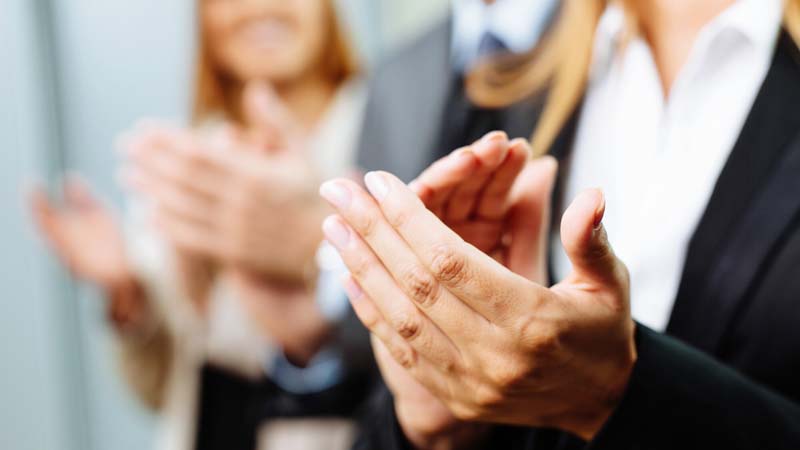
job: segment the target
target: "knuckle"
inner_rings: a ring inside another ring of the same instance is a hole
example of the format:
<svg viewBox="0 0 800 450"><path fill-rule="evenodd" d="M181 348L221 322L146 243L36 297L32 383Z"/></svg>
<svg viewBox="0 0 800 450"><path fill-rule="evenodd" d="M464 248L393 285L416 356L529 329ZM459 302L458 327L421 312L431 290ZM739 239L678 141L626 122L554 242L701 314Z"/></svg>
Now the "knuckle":
<svg viewBox="0 0 800 450"><path fill-rule="evenodd" d="M503 403L504 397L498 389L494 387L485 385L482 385L474 390L474 401L478 410L490 410Z"/></svg>
<svg viewBox="0 0 800 450"><path fill-rule="evenodd" d="M378 224L378 220L375 214L364 213L354 224L356 226L357 230L364 238L368 238L374 236L376 232Z"/></svg>
<svg viewBox="0 0 800 450"><path fill-rule="evenodd" d="M419 336L422 328L421 321L418 314L405 314L395 318L393 325L395 329L402 338L408 341L412 340Z"/></svg>
<svg viewBox="0 0 800 450"><path fill-rule="evenodd" d="M480 418L480 416L476 408L471 407L466 405L459 402L448 405L448 407L451 411L454 416L461 421L474 421Z"/></svg>
<svg viewBox="0 0 800 450"><path fill-rule="evenodd" d="M437 245L432 251L431 260L431 268L435 276L440 280L447 283L458 283L463 281L466 277L466 262L463 256L459 255L452 246L447 244Z"/></svg>
<svg viewBox="0 0 800 450"><path fill-rule="evenodd" d="M538 358L544 358L555 354L561 346L559 333L556 329L557 327L551 324L543 324L534 319L527 321L520 334L520 343L526 353Z"/></svg>
<svg viewBox="0 0 800 450"><path fill-rule="evenodd" d="M419 266L415 266L405 273L403 282L407 289L409 294L414 302L424 307L430 307L437 301L439 285L431 274Z"/></svg>
<svg viewBox="0 0 800 450"><path fill-rule="evenodd" d="M376 329L380 322L380 317L375 310L372 310L368 308L353 307L358 317L361 322L367 329L372 331Z"/></svg>
<svg viewBox="0 0 800 450"><path fill-rule="evenodd" d="M413 349L404 347L394 346L389 349L390 353L397 363L401 366L406 369L410 369L415 366L416 360L416 354Z"/></svg>
<svg viewBox="0 0 800 450"><path fill-rule="evenodd" d="M409 223L410 215L409 211L402 210L392 211L392 213L387 215L387 220L392 227L397 229L405 227Z"/></svg>
<svg viewBox="0 0 800 450"><path fill-rule="evenodd" d="M506 389L517 385L525 379L530 372L529 364L520 363L512 360L509 360L502 364L496 364L489 370L488 377L492 385L502 389ZM495 391L494 393L499 395L499 392Z"/></svg>
<svg viewBox="0 0 800 450"><path fill-rule="evenodd" d="M370 271L373 265L371 261L367 258L362 256L360 257L356 257L353 262L349 264L349 270L353 277L354 277L358 280L362 280L366 278Z"/></svg>

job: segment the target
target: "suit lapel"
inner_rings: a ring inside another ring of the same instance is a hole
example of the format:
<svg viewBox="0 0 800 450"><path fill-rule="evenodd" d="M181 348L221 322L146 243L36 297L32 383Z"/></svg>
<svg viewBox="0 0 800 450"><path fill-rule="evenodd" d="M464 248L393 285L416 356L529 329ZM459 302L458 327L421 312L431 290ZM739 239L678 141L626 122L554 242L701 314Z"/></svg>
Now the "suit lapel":
<svg viewBox="0 0 800 450"><path fill-rule="evenodd" d="M757 277L769 255L800 208L800 141L796 140L800 126L800 62L796 46L786 33L781 33L772 64L738 140L718 180L706 210L689 245L680 287L667 332L708 352L714 352Z"/></svg>

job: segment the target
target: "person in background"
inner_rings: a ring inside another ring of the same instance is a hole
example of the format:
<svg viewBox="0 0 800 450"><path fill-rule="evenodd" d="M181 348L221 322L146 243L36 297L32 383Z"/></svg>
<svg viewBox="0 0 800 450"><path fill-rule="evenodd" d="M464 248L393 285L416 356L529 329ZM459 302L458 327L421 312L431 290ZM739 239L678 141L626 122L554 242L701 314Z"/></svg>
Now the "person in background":
<svg viewBox="0 0 800 450"><path fill-rule="evenodd" d="M397 174L403 179L410 180L431 163L453 149L470 144L490 130L503 130L513 137L530 137L542 103L534 98L521 100L503 108L484 108L472 102L466 94L466 77L472 68L487 59L526 54L534 50L542 33L547 29L557 11L558 0L452 0L451 15L420 38L396 52L379 65L370 78L367 111L359 147L358 165L365 170L384 169Z"/></svg>
<svg viewBox="0 0 800 450"><path fill-rule="evenodd" d="M324 250L319 224L327 208L316 196L317 185L326 178L346 175L352 170L365 97L354 56L331 1L281 1L199 0L198 7L199 48L195 84L193 125L187 129L148 121L122 138L126 161L120 176L132 194L124 232L115 215L76 178L65 182L63 204L56 205L39 189L32 194L32 208L40 229L62 261L77 278L97 286L107 297L108 321L115 331L124 377L140 398L162 415L161 449L222 449L345 448L353 430L348 418L372 380L372 359L365 333L352 315L345 298L326 295L337 265Z"/></svg>
<svg viewBox="0 0 800 450"><path fill-rule="evenodd" d="M375 336L377 357L393 393L373 415L384 417L360 448L661 449L683 448L788 449L800 446L800 409L798 307L800 152L800 117L795 112L800 96L800 3L794 0L584 2L567 0L545 48L515 75L478 71L476 96L492 103L511 101L540 90L546 95L546 106L527 154L549 152L563 163L557 201L576 198L561 218L559 246L550 256L552 284L547 276L549 196L557 165L550 156L510 167L502 158L525 146L496 133L433 165L409 187L386 172L366 174L368 193L346 179L323 185L321 192L340 212L322 225L353 272L345 284L357 313ZM473 184L476 157L493 163L492 177L468 199L468 213L454 218L450 212L460 186ZM488 221L496 226L481 236L452 232ZM521 221L531 225L528 239L512 225ZM608 242L618 242L619 259Z"/></svg>

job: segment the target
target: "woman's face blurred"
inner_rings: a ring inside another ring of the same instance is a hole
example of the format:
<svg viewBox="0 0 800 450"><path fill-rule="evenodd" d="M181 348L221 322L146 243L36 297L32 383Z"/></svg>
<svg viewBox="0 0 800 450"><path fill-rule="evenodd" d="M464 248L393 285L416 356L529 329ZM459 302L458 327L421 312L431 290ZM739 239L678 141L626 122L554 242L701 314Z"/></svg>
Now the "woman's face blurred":
<svg viewBox="0 0 800 450"><path fill-rule="evenodd" d="M329 34L327 18L327 0L202 0L202 11L203 25L207 44L214 63L230 76L242 82L254 79L263 79L276 83L289 81L316 69L325 47L325 37Z"/></svg>

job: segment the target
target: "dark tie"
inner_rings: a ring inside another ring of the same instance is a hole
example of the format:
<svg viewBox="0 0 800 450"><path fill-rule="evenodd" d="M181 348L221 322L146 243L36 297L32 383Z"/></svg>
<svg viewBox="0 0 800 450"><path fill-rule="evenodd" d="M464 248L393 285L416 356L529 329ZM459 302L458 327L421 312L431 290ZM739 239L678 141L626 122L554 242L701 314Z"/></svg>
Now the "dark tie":
<svg viewBox="0 0 800 450"><path fill-rule="evenodd" d="M509 52L508 46L496 35L490 31L486 31L482 37L478 49L478 58L490 57Z"/></svg>
<svg viewBox="0 0 800 450"><path fill-rule="evenodd" d="M460 147L471 144L487 133L494 130L502 130L504 123L502 110L484 108L474 105L468 98L464 89L464 79L462 73L454 73L455 78L446 104L438 147L434 154L437 159ZM492 57L509 51L506 45L494 34L490 32L486 32L481 39L477 58L480 59Z"/></svg>

